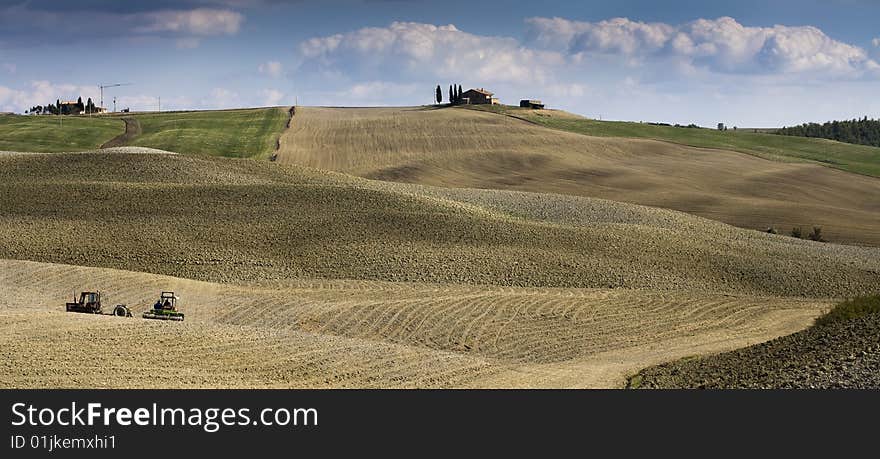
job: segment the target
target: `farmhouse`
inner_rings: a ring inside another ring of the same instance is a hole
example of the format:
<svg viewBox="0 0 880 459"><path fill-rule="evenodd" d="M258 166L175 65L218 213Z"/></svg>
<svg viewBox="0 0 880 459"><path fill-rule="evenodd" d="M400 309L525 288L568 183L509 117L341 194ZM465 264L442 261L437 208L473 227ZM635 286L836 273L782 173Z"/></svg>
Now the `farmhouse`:
<svg viewBox="0 0 880 459"><path fill-rule="evenodd" d="M81 111L80 108L80 102L76 100L70 100L68 101L60 101L59 107L62 114L77 114Z"/></svg>
<svg viewBox="0 0 880 459"><path fill-rule="evenodd" d="M84 104L78 100L72 100L68 101L60 101L61 113L67 115L84 115L88 113ZM98 114L107 113L107 108L94 106L91 113Z"/></svg>
<svg viewBox="0 0 880 459"><path fill-rule="evenodd" d="M545 105L541 100L533 100L525 99L520 101L520 107L525 108L540 109L544 109Z"/></svg>
<svg viewBox="0 0 880 459"><path fill-rule="evenodd" d="M470 89L461 94L461 104L488 104L492 105L499 104L499 100L495 98L493 93L482 88L478 89Z"/></svg>

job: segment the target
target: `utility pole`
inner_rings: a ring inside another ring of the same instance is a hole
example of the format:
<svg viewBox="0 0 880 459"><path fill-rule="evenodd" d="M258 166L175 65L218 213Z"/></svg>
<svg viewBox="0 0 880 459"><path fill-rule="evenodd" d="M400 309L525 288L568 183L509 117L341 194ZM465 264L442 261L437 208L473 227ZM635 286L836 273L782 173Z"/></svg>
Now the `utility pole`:
<svg viewBox="0 0 880 459"><path fill-rule="evenodd" d="M117 99L114 95L113 102L114 106L113 113L116 113L117 109L116 102L117 104Z"/></svg>
<svg viewBox="0 0 880 459"><path fill-rule="evenodd" d="M161 96L159 96L158 99L158 112L161 112Z"/></svg>

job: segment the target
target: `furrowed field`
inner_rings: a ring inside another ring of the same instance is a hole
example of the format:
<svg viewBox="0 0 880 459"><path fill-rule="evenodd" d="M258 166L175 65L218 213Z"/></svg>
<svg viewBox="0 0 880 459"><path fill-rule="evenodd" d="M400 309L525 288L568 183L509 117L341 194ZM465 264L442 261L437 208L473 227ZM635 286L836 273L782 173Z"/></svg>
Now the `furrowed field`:
<svg viewBox="0 0 880 459"><path fill-rule="evenodd" d="M690 147L664 141L590 135L549 128L503 114L463 109L298 107L289 129L287 108L131 115L79 121L90 146L77 153L28 153L40 132L19 133L15 153L0 153L0 286L8 293L0 303L0 387L416 387L623 387L636 373L646 387L686 385L716 371L687 368L688 379L667 380L662 365L687 357L731 351L804 330L842 298L880 294L880 262L879 179L816 164L773 161L736 151ZM109 304L126 303L135 311L135 318L64 313L64 302L81 290L101 290ZM147 321L138 317L164 289L180 295L184 322ZM757 228L823 225L830 244L757 231ZM64 151L64 145L47 143L44 151ZM163 348L161 361L144 350ZM577 121L579 117L555 112L551 116ZM21 123L43 123L34 116Z"/></svg>

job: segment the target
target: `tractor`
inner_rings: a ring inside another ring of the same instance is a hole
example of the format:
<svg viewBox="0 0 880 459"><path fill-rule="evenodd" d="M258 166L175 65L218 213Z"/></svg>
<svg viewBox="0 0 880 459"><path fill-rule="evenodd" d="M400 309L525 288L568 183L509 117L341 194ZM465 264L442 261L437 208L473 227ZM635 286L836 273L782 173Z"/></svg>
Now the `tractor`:
<svg viewBox="0 0 880 459"><path fill-rule="evenodd" d="M146 311L142 314L142 318L151 319L165 320L184 321L184 313L177 311L177 302L179 299L174 292L161 292L160 297L150 310Z"/></svg>
<svg viewBox="0 0 880 459"><path fill-rule="evenodd" d="M78 300L74 292L73 302L66 304L66 311L70 312L96 314L103 314L101 292L81 292ZM133 317L128 307L123 304L119 304L113 307L112 315L123 317Z"/></svg>

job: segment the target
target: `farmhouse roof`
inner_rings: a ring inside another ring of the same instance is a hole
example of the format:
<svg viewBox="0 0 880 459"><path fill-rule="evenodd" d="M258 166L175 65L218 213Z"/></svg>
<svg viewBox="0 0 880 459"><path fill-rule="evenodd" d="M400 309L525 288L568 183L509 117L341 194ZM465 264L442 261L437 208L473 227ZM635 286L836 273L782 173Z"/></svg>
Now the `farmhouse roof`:
<svg viewBox="0 0 880 459"><path fill-rule="evenodd" d="M495 94L482 88L479 89L471 89L465 92L471 92L471 91L486 95L487 96L491 96Z"/></svg>

